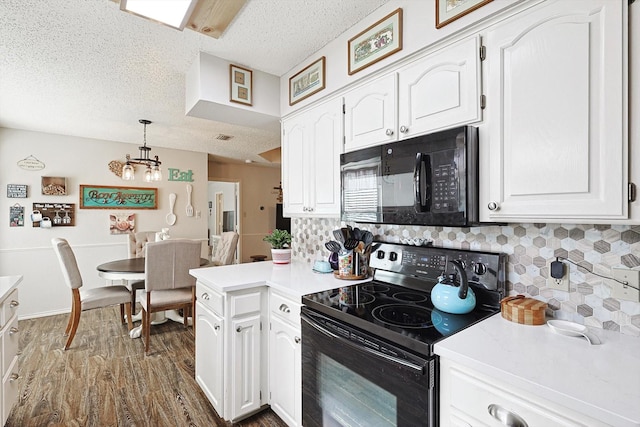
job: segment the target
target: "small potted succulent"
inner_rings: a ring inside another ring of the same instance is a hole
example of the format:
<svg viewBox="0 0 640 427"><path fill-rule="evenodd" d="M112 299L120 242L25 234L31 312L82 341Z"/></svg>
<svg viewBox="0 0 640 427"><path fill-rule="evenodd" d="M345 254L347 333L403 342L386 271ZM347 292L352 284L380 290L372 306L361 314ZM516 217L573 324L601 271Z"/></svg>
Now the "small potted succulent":
<svg viewBox="0 0 640 427"><path fill-rule="evenodd" d="M291 258L291 248L290 248L292 237L287 230L274 229L271 233L262 239L271 245L272 259L274 264L286 264L290 262Z"/></svg>

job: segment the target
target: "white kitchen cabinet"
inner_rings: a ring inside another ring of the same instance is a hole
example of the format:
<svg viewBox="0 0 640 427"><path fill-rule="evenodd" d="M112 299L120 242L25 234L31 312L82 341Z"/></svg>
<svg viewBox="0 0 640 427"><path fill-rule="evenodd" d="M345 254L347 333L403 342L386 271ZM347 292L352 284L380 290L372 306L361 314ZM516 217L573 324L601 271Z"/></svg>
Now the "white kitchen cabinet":
<svg viewBox="0 0 640 427"><path fill-rule="evenodd" d="M302 425L302 389L300 303L279 294L271 289L270 298L269 364L269 402L272 409L289 427L297 427Z"/></svg>
<svg viewBox="0 0 640 427"><path fill-rule="evenodd" d="M413 61L392 72L353 90L345 93L345 151L350 151L457 126L481 121L481 83L480 38L476 36L443 48Z"/></svg>
<svg viewBox="0 0 640 427"><path fill-rule="evenodd" d="M283 210L285 216L336 217L340 215L340 189L339 156L342 151L343 129L342 98L335 98L293 117L284 120L282 126L282 140L283 162L282 166L283 184Z"/></svg>
<svg viewBox="0 0 640 427"><path fill-rule="evenodd" d="M608 425L587 416L509 385L497 378L491 378L447 359L440 357L440 425L484 427L497 427L506 425L519 426L558 426L569 427L586 426L595 427Z"/></svg>
<svg viewBox="0 0 640 427"><path fill-rule="evenodd" d="M0 335L2 354L2 389L1 393L2 407L2 425L6 421L13 405L17 402L19 391L19 368L18 351L19 345L18 312L19 301L18 296L18 290L14 289L0 301Z"/></svg>
<svg viewBox="0 0 640 427"><path fill-rule="evenodd" d="M195 344L196 348L195 365L195 376L196 380L218 414L224 414L224 342L223 338L224 324L223 318L215 313L204 305L199 299L196 303L196 331Z"/></svg>
<svg viewBox="0 0 640 427"><path fill-rule="evenodd" d="M262 392L262 388L265 384L262 363L266 356L262 346L263 300L265 296L265 288L261 286L239 291L220 293L198 281L196 287L197 300L196 307L196 379L219 415L225 420L233 422L248 416L262 408L267 399Z"/></svg>
<svg viewBox="0 0 640 427"><path fill-rule="evenodd" d="M489 129L481 129L480 142L489 149L481 152L481 183L484 188L481 198L481 221L545 222L569 220L573 222L623 219L628 217L627 72L627 2L603 0L545 2L530 8L488 29L486 41L487 108L485 114Z"/></svg>

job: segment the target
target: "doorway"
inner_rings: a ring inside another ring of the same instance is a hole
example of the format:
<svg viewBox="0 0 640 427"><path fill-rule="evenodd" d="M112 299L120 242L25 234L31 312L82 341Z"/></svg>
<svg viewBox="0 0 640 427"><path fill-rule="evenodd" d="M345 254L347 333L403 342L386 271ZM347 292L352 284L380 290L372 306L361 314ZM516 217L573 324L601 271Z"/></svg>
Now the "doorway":
<svg viewBox="0 0 640 427"><path fill-rule="evenodd" d="M209 181L208 186L208 199L209 209L208 224L209 246L215 247L222 233L226 231L234 231L240 234L239 213L240 209L239 188L239 182ZM237 250L234 263L239 263L241 249L240 238Z"/></svg>

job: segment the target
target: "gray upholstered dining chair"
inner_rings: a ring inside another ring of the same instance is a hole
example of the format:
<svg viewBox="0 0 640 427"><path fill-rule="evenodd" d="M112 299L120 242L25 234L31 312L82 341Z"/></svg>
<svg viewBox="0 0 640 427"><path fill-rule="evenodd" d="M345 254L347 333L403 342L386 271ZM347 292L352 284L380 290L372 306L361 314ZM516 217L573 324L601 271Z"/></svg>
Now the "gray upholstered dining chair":
<svg viewBox="0 0 640 427"><path fill-rule="evenodd" d="M155 231L140 231L142 232L128 233L128 258L139 258L145 256L145 252L146 244L150 242L154 242L156 233ZM144 289L144 280L129 282L128 285L131 291L131 308L132 314L135 314L136 308L136 294L138 290Z"/></svg>
<svg viewBox="0 0 640 427"><path fill-rule="evenodd" d="M126 313L129 332L132 328L130 297L130 293L126 286L105 286L87 289L82 289L83 282L74 253L67 240L60 238L53 238L51 241L61 267L65 283L72 289L72 307L68 323L64 334L68 337L63 350L67 350L70 346L76 334L80 319L81 312L87 310L101 308L114 305L124 306ZM121 322L125 323L124 318Z"/></svg>
<svg viewBox="0 0 640 427"><path fill-rule="evenodd" d="M146 245L145 266L145 291L141 298L141 302L143 315L142 320L142 330L146 355L149 351L150 327L150 314L156 312L175 309L183 309L184 323L188 327L188 315L195 316L195 289L196 279L189 274L189 269L200 267L201 241L187 239L173 239L157 242L151 242ZM193 322L194 332L195 334L195 322Z"/></svg>
<svg viewBox="0 0 640 427"><path fill-rule="evenodd" d="M237 247L239 237L238 233L231 231L227 232L222 232L220 241L217 244L211 260L214 266L227 265L232 264Z"/></svg>

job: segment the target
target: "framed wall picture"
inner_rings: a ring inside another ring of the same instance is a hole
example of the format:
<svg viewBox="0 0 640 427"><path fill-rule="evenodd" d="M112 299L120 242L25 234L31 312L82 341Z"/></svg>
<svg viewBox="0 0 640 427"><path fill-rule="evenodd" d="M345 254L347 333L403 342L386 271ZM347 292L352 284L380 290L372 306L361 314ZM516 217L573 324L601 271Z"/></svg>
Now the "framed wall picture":
<svg viewBox="0 0 640 427"><path fill-rule="evenodd" d="M157 209L157 188L125 187L114 187L93 185L80 185L80 209Z"/></svg>
<svg viewBox="0 0 640 427"><path fill-rule="evenodd" d="M436 28L440 28L465 15L483 6L492 1L493 0L435 0L436 7Z"/></svg>
<svg viewBox="0 0 640 427"><path fill-rule="evenodd" d="M401 50L402 48L402 9L399 8L372 25L348 41L348 74L351 75Z"/></svg>
<svg viewBox="0 0 640 427"><path fill-rule="evenodd" d="M289 105L293 105L314 94L325 88L326 84L325 75L326 70L325 57L323 56L300 71L289 79Z"/></svg>
<svg viewBox="0 0 640 427"><path fill-rule="evenodd" d="M230 90L231 92L230 101L252 106L252 71L235 65L230 65Z"/></svg>

